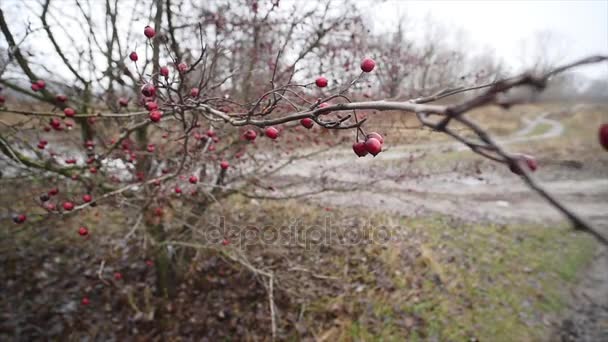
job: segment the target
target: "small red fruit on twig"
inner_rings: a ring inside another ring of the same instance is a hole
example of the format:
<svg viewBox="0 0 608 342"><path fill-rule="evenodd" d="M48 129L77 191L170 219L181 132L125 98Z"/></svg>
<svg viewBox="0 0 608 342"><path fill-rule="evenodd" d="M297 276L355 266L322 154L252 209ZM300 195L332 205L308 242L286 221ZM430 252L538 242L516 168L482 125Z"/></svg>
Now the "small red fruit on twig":
<svg viewBox="0 0 608 342"><path fill-rule="evenodd" d="M128 105L129 100L126 98L120 98L119 101L119 105L123 107L127 107Z"/></svg>
<svg viewBox="0 0 608 342"><path fill-rule="evenodd" d="M322 88L326 87L328 84L328 79L322 76L320 77L318 77L315 81L315 85L316 83L317 87Z"/></svg>
<svg viewBox="0 0 608 342"><path fill-rule="evenodd" d="M602 146L607 150L608 150L608 123L604 124L602 124L599 129L599 141Z"/></svg>
<svg viewBox="0 0 608 342"><path fill-rule="evenodd" d="M266 127L264 133L265 131L265 135L271 139L275 140L278 136L278 131L276 128L272 127Z"/></svg>
<svg viewBox="0 0 608 342"><path fill-rule="evenodd" d="M66 102L68 98L67 97L66 95L60 94L61 95L57 95L56 98L57 101L62 103Z"/></svg>
<svg viewBox="0 0 608 342"><path fill-rule="evenodd" d="M190 91L190 96L193 97L198 97L199 93L199 89L197 88L192 88Z"/></svg>
<svg viewBox="0 0 608 342"><path fill-rule="evenodd" d="M117 280L122 280L123 278L122 274L119 272L115 272L114 275L114 279Z"/></svg>
<svg viewBox="0 0 608 342"><path fill-rule="evenodd" d="M81 236L87 236L88 234L88 229L86 227L82 226L78 228L78 234Z"/></svg>
<svg viewBox="0 0 608 342"><path fill-rule="evenodd" d="M152 101L148 102L146 102L145 106L147 110L151 111L157 109L158 109L158 104L156 102Z"/></svg>
<svg viewBox="0 0 608 342"><path fill-rule="evenodd" d="M90 301L88 297L83 297L81 301L82 305L86 305L85 306L90 304Z"/></svg>
<svg viewBox="0 0 608 342"><path fill-rule="evenodd" d="M157 110L154 110L149 113L149 119L153 122L158 122L161 120L162 114L161 112Z"/></svg>
<svg viewBox="0 0 608 342"><path fill-rule="evenodd" d="M533 173L538 167L537 162L533 156L522 154L515 156L516 164L509 165L510 171L516 174L520 175L522 174L521 169L526 168Z"/></svg>
<svg viewBox="0 0 608 342"><path fill-rule="evenodd" d="M82 196L84 202L87 203L91 202L92 200L92 196L89 194L85 194L84 196L83 194L83 198Z"/></svg>
<svg viewBox="0 0 608 342"><path fill-rule="evenodd" d="M130 60L134 62L136 62L138 59L138 54L134 51L129 54L129 56Z"/></svg>
<svg viewBox="0 0 608 342"><path fill-rule="evenodd" d="M154 37L156 32L155 31L152 27L148 25L144 29L144 33L147 38L152 38Z"/></svg>
<svg viewBox="0 0 608 342"><path fill-rule="evenodd" d="M160 68L160 75L164 76L166 79L169 75L169 68L166 66L164 66Z"/></svg>
<svg viewBox="0 0 608 342"><path fill-rule="evenodd" d="M142 94L147 97L154 97L156 93L156 88L151 84L146 84L142 86L141 91Z"/></svg>
<svg viewBox="0 0 608 342"><path fill-rule="evenodd" d="M188 69L188 65L187 64L182 62L183 63L179 63L177 67L179 72L181 73L185 73Z"/></svg>
<svg viewBox="0 0 608 342"><path fill-rule="evenodd" d="M228 169L229 167L229 162L224 160L224 162L223 160L220 164L220 167L224 170Z"/></svg>
<svg viewBox="0 0 608 342"><path fill-rule="evenodd" d="M196 184L198 182L198 178L196 176L192 176L189 178L189 182L192 184Z"/></svg>
<svg viewBox="0 0 608 342"><path fill-rule="evenodd" d="M366 151L375 156L381 152L382 148L382 144L378 139L371 137L373 138L368 138L365 143L365 147Z"/></svg>
<svg viewBox="0 0 608 342"><path fill-rule="evenodd" d="M367 148L366 150L365 142L357 142L352 145L353 150L358 157L363 157L367 155L368 153Z"/></svg>
<svg viewBox="0 0 608 342"><path fill-rule="evenodd" d="M305 128L310 129L313 127L314 123L312 119L310 118L304 118L300 120L300 124L305 127Z"/></svg>
<svg viewBox="0 0 608 342"><path fill-rule="evenodd" d="M69 211L73 210L74 208L74 204L72 202L68 201L67 201L63 203L63 206L64 210Z"/></svg>
<svg viewBox="0 0 608 342"><path fill-rule="evenodd" d="M70 107L68 107L64 109L64 113L66 117L74 117L75 115L75 110Z"/></svg>
<svg viewBox="0 0 608 342"><path fill-rule="evenodd" d="M375 62L373 59L369 58L365 58L361 63L361 69L362 71L367 73L371 72L374 68L375 66Z"/></svg>
<svg viewBox="0 0 608 342"><path fill-rule="evenodd" d="M24 214L20 214L13 217L13 221L17 224L20 224L26 221L26 215Z"/></svg>
<svg viewBox="0 0 608 342"><path fill-rule="evenodd" d="M384 139L383 138L380 134L375 132L370 132L372 133L367 134L366 139L373 138L377 139L382 145L384 143Z"/></svg>
<svg viewBox="0 0 608 342"><path fill-rule="evenodd" d="M256 139L257 135L257 133L253 130L247 130L244 134L244 138L250 141L252 141Z"/></svg>

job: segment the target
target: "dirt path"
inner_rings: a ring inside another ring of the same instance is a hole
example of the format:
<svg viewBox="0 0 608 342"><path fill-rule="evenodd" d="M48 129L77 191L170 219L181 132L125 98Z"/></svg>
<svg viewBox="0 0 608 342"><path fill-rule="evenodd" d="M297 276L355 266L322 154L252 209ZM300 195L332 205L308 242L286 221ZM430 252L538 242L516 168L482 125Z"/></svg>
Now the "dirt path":
<svg viewBox="0 0 608 342"><path fill-rule="evenodd" d="M436 143L423 145L394 147L384 153L377 159L369 158L355 159L350 150L345 150L299 163L282 171L283 176L311 177L324 177L329 181L363 182L371 179L379 179L370 190L345 193L326 193L316 196L314 200L328 206L340 206L377 209L408 216L438 213L471 221L500 222L563 222L563 216L541 198L526 187L518 177L504 170L479 174L473 173L451 172L394 181L395 170L388 167L377 167L378 160L407 159L419 155L422 151L463 150L467 148L457 143ZM555 334L564 341L608 341L608 252L602 251L582 279L580 286L574 290L570 312ZM545 166L536 175L539 181L553 194L608 235L608 178L605 173L598 173L594 166L585 164L580 168L570 168L562 166ZM503 145L551 138L561 135L565 129L560 122L548 117L549 113L544 113L535 118L527 120L523 128L509 136L497 139ZM323 164L325 168L319 168L319 163ZM373 169L373 175L368 174Z"/></svg>

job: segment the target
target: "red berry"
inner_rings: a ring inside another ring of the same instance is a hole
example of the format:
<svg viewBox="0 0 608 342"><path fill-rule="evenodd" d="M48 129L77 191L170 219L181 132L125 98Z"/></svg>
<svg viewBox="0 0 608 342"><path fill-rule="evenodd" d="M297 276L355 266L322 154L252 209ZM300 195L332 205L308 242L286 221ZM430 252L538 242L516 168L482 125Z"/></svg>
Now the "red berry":
<svg viewBox="0 0 608 342"><path fill-rule="evenodd" d="M80 236L84 236L88 235L88 229L86 227L82 226L78 229L78 233Z"/></svg>
<svg viewBox="0 0 608 342"><path fill-rule="evenodd" d="M382 145L384 142L384 141L383 137L379 134L375 132L370 132L372 133L367 134L366 138L368 139L370 138L374 138L378 140Z"/></svg>
<svg viewBox="0 0 608 342"><path fill-rule="evenodd" d="M190 92L190 96L193 97L197 97L199 94L199 89L197 88L192 88Z"/></svg>
<svg viewBox="0 0 608 342"><path fill-rule="evenodd" d="M146 26L144 29L144 33L147 38L152 38L154 37L156 32L155 32L154 28L150 27L151 26Z"/></svg>
<svg viewBox="0 0 608 342"><path fill-rule="evenodd" d="M165 76L163 77L168 77L169 73L169 68L166 66L164 66L160 68L160 75Z"/></svg>
<svg viewBox="0 0 608 342"><path fill-rule="evenodd" d="M13 221L17 224L20 224L26 221L26 215L22 214L20 214L13 217Z"/></svg>
<svg viewBox="0 0 608 342"><path fill-rule="evenodd" d="M66 95L61 94L56 96L56 100L63 103L67 101L67 99L68 99Z"/></svg>
<svg viewBox="0 0 608 342"><path fill-rule="evenodd" d="M320 109L325 108L329 106L329 104L325 102L321 103L318 105L318 109L319 107Z"/></svg>
<svg viewBox="0 0 608 342"><path fill-rule="evenodd" d="M224 170L228 169L229 167L229 162L224 160L224 162L223 160L220 164L220 167Z"/></svg>
<svg viewBox="0 0 608 342"><path fill-rule="evenodd" d="M121 273L119 272L115 272L114 275L114 279L117 280L121 280L123 277Z"/></svg>
<svg viewBox="0 0 608 342"><path fill-rule="evenodd" d="M607 150L608 150L608 123L607 123L600 125L599 134L598 132L599 137L599 141L602 146Z"/></svg>
<svg viewBox="0 0 608 342"><path fill-rule="evenodd" d="M267 127L265 130L265 135L271 139L275 140L278 136L278 132L279 133L277 129L273 127Z"/></svg>
<svg viewBox="0 0 608 342"><path fill-rule="evenodd" d="M58 194L59 192L60 191L56 188L51 189L48 193L49 195L50 196L54 196Z"/></svg>
<svg viewBox="0 0 608 342"><path fill-rule="evenodd" d="M158 122L161 120L162 114L161 112L157 110L152 110L149 115L149 119L153 122Z"/></svg>
<svg viewBox="0 0 608 342"><path fill-rule="evenodd" d="M367 155L368 153L367 148L366 150L365 142L357 142L352 145L353 150L358 157L363 157Z"/></svg>
<svg viewBox="0 0 608 342"><path fill-rule="evenodd" d="M326 87L328 84L328 80L324 77L320 76L322 77L318 77L315 82L317 86L317 87L322 88Z"/></svg>
<svg viewBox="0 0 608 342"><path fill-rule="evenodd" d="M222 245L226 246L230 244L230 241L227 239L223 239L222 244Z"/></svg>
<svg viewBox="0 0 608 342"><path fill-rule="evenodd" d="M373 138L368 138L365 143L365 147L366 151L375 156L382 151L382 144L378 139L371 137Z"/></svg>
<svg viewBox="0 0 608 342"><path fill-rule="evenodd" d="M64 113L66 117L74 117L75 113L75 110L70 107L68 107L64 109Z"/></svg>
<svg viewBox="0 0 608 342"><path fill-rule="evenodd" d="M528 155L523 154L515 156L517 166L513 164L509 165L510 171L516 174L521 175L520 169L526 167L529 171L534 172L538 167L537 161L536 161L534 157Z"/></svg>
<svg viewBox="0 0 608 342"><path fill-rule="evenodd" d="M136 52L134 51L129 54L129 56L130 60L134 62L136 62L138 60L138 56Z"/></svg>
<svg viewBox="0 0 608 342"><path fill-rule="evenodd" d="M88 194L84 194L82 198L85 203L88 203L92 201L92 196Z"/></svg>
<svg viewBox="0 0 608 342"><path fill-rule="evenodd" d="M196 184L198 182L198 178L196 176L192 176L189 178L189 182L192 184Z"/></svg>
<svg viewBox="0 0 608 342"><path fill-rule="evenodd" d="M257 136L257 133L253 130L247 130L244 134L244 138L251 141L255 140Z"/></svg>
<svg viewBox="0 0 608 342"><path fill-rule="evenodd" d="M311 129L313 127L314 123L312 119L310 118L304 118L300 120L301 125L308 129Z"/></svg>
<svg viewBox="0 0 608 342"><path fill-rule="evenodd" d="M214 137L216 134L213 130L209 129L206 134L207 134L208 137Z"/></svg>
<svg viewBox="0 0 608 342"><path fill-rule="evenodd" d="M38 84L36 83L32 83L31 86L32 91L36 92L40 90L40 88Z"/></svg>
<svg viewBox="0 0 608 342"><path fill-rule="evenodd" d="M35 82L38 86L39 89L44 89L46 85L45 81L41 80L39 80Z"/></svg>
<svg viewBox="0 0 608 342"><path fill-rule="evenodd" d="M89 305L90 303L90 301L88 297L83 297L81 301L82 305Z"/></svg>
<svg viewBox="0 0 608 342"><path fill-rule="evenodd" d="M95 174L97 173L97 168L95 167L90 167L89 170L90 173Z"/></svg>
<svg viewBox="0 0 608 342"><path fill-rule="evenodd" d="M3 104L5 101L5 97L1 95L0 96L0 104Z"/></svg>
<svg viewBox="0 0 608 342"><path fill-rule="evenodd" d="M182 192L181 188L177 187L175 187L174 191L176 192L174 193L181 194Z"/></svg>
<svg viewBox="0 0 608 342"><path fill-rule="evenodd" d="M142 86L141 91L142 94L147 97L154 97L156 93L156 88L151 84L146 84Z"/></svg>
<svg viewBox="0 0 608 342"><path fill-rule="evenodd" d="M127 107L128 105L129 100L126 98L120 98L119 101L119 105L123 107Z"/></svg>
<svg viewBox="0 0 608 342"><path fill-rule="evenodd" d="M152 101L148 102L146 102L145 106L147 110L151 111L157 109L158 109L158 104L156 102Z"/></svg>
<svg viewBox="0 0 608 342"><path fill-rule="evenodd" d="M188 66L187 64L182 62L183 63L179 63L177 67L180 73L184 73L185 72L188 70Z"/></svg>
<svg viewBox="0 0 608 342"><path fill-rule="evenodd" d="M63 203L63 206L64 210L69 211L73 210L74 208L74 204L71 202L67 201Z"/></svg>
<svg viewBox="0 0 608 342"><path fill-rule="evenodd" d="M147 151L151 153L155 151L155 146L154 144L150 144L148 145L147 146Z"/></svg>
<svg viewBox="0 0 608 342"><path fill-rule="evenodd" d="M361 63L361 69L362 71L367 73L371 72L374 68L375 66L375 62L373 59L369 58L365 58Z"/></svg>
<svg viewBox="0 0 608 342"><path fill-rule="evenodd" d="M151 260L146 260L145 262L147 266L152 267L154 264L155 263ZM159 209L158 207L157 209Z"/></svg>
<svg viewBox="0 0 608 342"><path fill-rule="evenodd" d="M163 216L164 212L163 214L163 209L158 207L154 209L154 212L155 216L159 216L157 217Z"/></svg>

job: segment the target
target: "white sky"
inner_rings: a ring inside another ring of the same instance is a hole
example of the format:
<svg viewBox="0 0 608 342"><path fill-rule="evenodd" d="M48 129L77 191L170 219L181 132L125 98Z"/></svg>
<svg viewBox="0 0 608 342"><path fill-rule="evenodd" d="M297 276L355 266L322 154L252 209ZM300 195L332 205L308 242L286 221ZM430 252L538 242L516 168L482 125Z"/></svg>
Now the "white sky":
<svg viewBox="0 0 608 342"><path fill-rule="evenodd" d="M365 6L365 12L374 15L374 30L388 31L394 26L400 15L405 14L414 21L422 20L428 15L446 25L447 29L464 29L470 42L481 47L489 47L495 50L497 56L516 68L522 68L522 41L531 42L531 38L535 33L548 30L554 32L561 46L557 48L566 61L594 54L608 54L608 0L584 1L453 1L399 1L392 0L384 2L373 1ZM608 64L598 67L586 67L583 71L585 75L595 78L608 76Z"/></svg>
<svg viewBox="0 0 608 342"><path fill-rule="evenodd" d="M552 31L559 40L555 51L547 51L547 54L560 55L562 63L593 54L608 54L608 0L583 1L501 1L497 0L483 1L451 1L429 0L425 1L387 0L349 0L357 2L366 15L372 16L370 22L375 32L393 31L400 17L405 14L413 28L419 32L405 32L415 36L426 30L422 24L427 15L453 33L462 30L466 35L468 42L476 48L489 48L508 65L519 71L530 63L522 58L526 55L522 42L532 43L534 34L543 31ZM23 16L23 5L27 4L39 11L38 0L0 0L2 6L10 20L18 20L21 26L31 14ZM608 78L608 63L578 69L586 76L593 78ZM72 0L52 0L57 5L72 4ZM280 4L292 1L310 1L308 0L286 0ZM74 7L66 8L67 13ZM3 36L0 43L5 44Z"/></svg>

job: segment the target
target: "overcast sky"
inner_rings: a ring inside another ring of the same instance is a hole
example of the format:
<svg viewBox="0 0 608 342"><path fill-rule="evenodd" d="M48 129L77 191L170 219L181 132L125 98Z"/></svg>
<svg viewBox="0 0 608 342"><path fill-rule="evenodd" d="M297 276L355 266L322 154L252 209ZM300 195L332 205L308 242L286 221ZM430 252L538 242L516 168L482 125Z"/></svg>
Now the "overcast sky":
<svg viewBox="0 0 608 342"><path fill-rule="evenodd" d="M608 54L608 0L583 1L495 1L449 1L429 0L425 1L387 0L350 0L359 4L364 13L371 16L369 23L376 32L394 31L397 21L404 16L412 29L419 33L409 31L408 34L421 35L427 31L425 26L420 24L429 16L433 22L439 22L450 32L464 31L469 44L479 49L489 48L508 65L519 71L531 62L525 59L527 54L523 44L527 41L529 49L533 49L534 35L540 32L553 32L556 44L553 51L546 51L550 55L559 55L564 63L574 59L593 54ZM39 13L38 0L0 0L3 9L7 10L7 18L19 20L21 25L31 16L23 6L33 8ZM576 69L593 78L608 78L608 62L604 64ZM75 10L71 0L54 0L55 5L71 4L64 9L68 12ZM307 0L286 0L281 4L293 1L309 1ZM2 38L0 44L5 44Z"/></svg>
<svg viewBox="0 0 608 342"><path fill-rule="evenodd" d="M584 1L440 1L398 1L393 0L382 3L373 0L365 12L372 14L377 19L373 21L375 30L391 30L401 15L405 14L413 20L420 21L429 15L453 29L463 29L467 34L471 43L492 48L498 56L514 67L522 67L522 41L531 42L533 36L536 32L551 31L555 33L560 46L556 47L566 60L599 53L608 54L608 0ZM608 65L605 64L599 67L589 67L581 71L592 77L608 77Z"/></svg>

